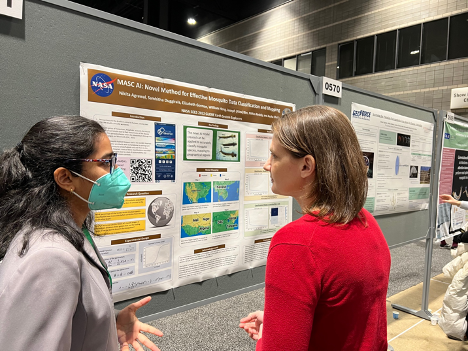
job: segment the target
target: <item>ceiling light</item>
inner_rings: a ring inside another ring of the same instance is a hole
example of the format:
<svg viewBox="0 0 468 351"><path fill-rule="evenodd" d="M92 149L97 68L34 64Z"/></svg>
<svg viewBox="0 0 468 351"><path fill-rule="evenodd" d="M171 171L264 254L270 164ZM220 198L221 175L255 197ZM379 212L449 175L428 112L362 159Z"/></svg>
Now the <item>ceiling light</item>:
<svg viewBox="0 0 468 351"><path fill-rule="evenodd" d="M410 54L418 54L419 52L419 50L414 50L416 51L411 51Z"/></svg>
<svg viewBox="0 0 468 351"><path fill-rule="evenodd" d="M197 23L195 19L193 18L189 18L187 21L188 24L191 25L195 25Z"/></svg>

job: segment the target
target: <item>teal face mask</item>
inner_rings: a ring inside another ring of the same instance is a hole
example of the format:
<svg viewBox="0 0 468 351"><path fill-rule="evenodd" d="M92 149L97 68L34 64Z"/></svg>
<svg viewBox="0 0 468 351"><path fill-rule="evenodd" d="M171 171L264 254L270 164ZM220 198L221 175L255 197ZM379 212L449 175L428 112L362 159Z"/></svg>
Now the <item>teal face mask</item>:
<svg viewBox="0 0 468 351"><path fill-rule="evenodd" d="M94 181L83 176L75 172L71 171L74 174L93 183L92 189L91 189L88 200L85 199L76 193L72 193L82 200L88 203L88 207L92 210L100 210L116 208L122 208L124 201L124 197L129 189L131 184L121 168L117 168L111 174L109 173Z"/></svg>

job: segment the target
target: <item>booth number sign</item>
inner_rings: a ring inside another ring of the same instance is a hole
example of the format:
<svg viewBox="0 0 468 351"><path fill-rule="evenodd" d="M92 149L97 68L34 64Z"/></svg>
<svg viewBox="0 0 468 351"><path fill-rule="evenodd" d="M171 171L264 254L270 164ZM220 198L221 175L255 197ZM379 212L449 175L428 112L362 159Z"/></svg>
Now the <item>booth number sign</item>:
<svg viewBox="0 0 468 351"><path fill-rule="evenodd" d="M22 19L23 9L23 4L24 0L0 0L0 15L4 15L15 18Z"/></svg>
<svg viewBox="0 0 468 351"><path fill-rule="evenodd" d="M329 95L340 98L342 97L342 82L325 77L323 77L323 82L322 91L324 95Z"/></svg>

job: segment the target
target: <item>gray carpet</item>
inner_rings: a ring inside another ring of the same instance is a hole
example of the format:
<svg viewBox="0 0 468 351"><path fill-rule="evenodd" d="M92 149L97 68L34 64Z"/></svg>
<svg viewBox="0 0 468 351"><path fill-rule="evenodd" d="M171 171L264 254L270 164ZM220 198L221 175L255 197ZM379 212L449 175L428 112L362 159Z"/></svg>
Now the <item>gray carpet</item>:
<svg viewBox="0 0 468 351"><path fill-rule="evenodd" d="M255 342L250 339L244 331L238 328L238 320L249 313L263 307L263 299L264 289L260 289L180 313L153 321L149 323L164 332L164 338L150 337L162 351L188 351L192 350L203 351L233 351L251 351L255 349ZM392 261L388 297L422 282L424 272L425 242L421 241L396 248L391 250ZM441 248L438 243L434 245L431 277L440 274L444 265L451 261L450 250Z"/></svg>
<svg viewBox="0 0 468 351"><path fill-rule="evenodd" d="M407 289L422 282L424 274L425 241L419 241L414 243L399 247L391 250L392 264L391 268L389 286L387 296L391 296ZM442 273L442 269L447 263L451 261L450 249L440 248L439 243L434 243L432 259L431 274L431 278ZM451 244L451 239L447 241Z"/></svg>

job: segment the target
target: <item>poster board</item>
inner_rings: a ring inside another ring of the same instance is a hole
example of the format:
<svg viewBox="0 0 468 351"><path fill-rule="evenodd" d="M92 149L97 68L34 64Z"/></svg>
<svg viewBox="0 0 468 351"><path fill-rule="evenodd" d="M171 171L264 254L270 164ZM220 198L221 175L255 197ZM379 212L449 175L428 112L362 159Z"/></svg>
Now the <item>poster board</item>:
<svg viewBox="0 0 468 351"><path fill-rule="evenodd" d="M82 61L99 63L129 71L160 77L169 77L176 80L254 96L259 96L293 103L299 108L322 102L309 83L314 80L319 87L319 78L293 71L220 48L210 46L202 43L65 0L39 1L25 0L24 21L17 21L5 16L0 16L0 45L4 59L0 69L0 75L4 83L0 89L0 113L3 117L0 132L0 149L12 148L33 124L46 117L65 114L80 115L80 92L78 67ZM153 294L152 300L138 311L139 316L148 316L157 313L170 313L231 294L246 292L251 288L258 288L264 280L265 268L262 266ZM409 106L403 102L343 84L343 97L339 99L331 97L324 99L323 104L337 108L349 116L353 101L429 122L433 122L433 113L427 109L416 106ZM401 245L426 236L428 229L428 210L376 216L390 247ZM116 303L116 308L121 308L140 299L136 298ZM292 212L293 219L300 217L298 205ZM107 40L96 40L96 35Z"/></svg>
<svg viewBox="0 0 468 351"><path fill-rule="evenodd" d="M371 92L343 83L343 93L342 98L337 98L325 95L319 96L319 103L336 108L345 114L351 121L352 104L356 103L405 116L421 121L435 124L436 120L434 110L429 109L389 97ZM430 211L423 210L421 211L414 211L384 214L375 217L385 237L390 248L396 247L419 240L426 238L428 234L431 224ZM431 187L434 181L431 180ZM430 167L434 168L434 164Z"/></svg>
<svg viewBox="0 0 468 351"><path fill-rule="evenodd" d="M113 298L118 301L156 292L259 266L265 264L270 240L277 230L292 220L292 199L272 193L269 173L262 168L269 156L269 147L272 138L271 123L287 109L294 110L293 104L271 100L89 64L81 63L80 68L80 115L96 120L104 127L118 158L117 164L124 172L132 184L122 208L95 212L95 242L109 268L113 281Z"/></svg>
<svg viewBox="0 0 468 351"><path fill-rule="evenodd" d="M24 21L0 15L0 45L2 52L3 63L0 67L0 75L5 83L0 88L0 113L2 117L2 127L0 131L0 149L4 150L15 146L30 127L43 118L59 115L80 115L80 62L94 62L132 72L171 79L243 94L290 102L299 108L316 103L316 94L310 83L310 76L203 43L65 0L37 1L25 0ZM183 310L189 306L222 298L229 294L237 294L260 288L264 282L265 265L253 268L152 294L150 302L138 310L138 317ZM115 303L116 308L121 309L140 298ZM294 201L292 215L294 219L300 217L300 210ZM106 37L105 41L95 39Z"/></svg>
<svg viewBox="0 0 468 351"><path fill-rule="evenodd" d="M375 216L410 211L425 210L429 209L432 152L434 124L414 119L391 112L352 102L351 121L355 130L367 165L368 191L366 202L364 207Z"/></svg>
<svg viewBox="0 0 468 351"><path fill-rule="evenodd" d="M468 201L468 124L461 121L450 121L446 119L444 122L443 141L441 157L441 163L439 179L439 195L446 194L450 194L455 200L462 201ZM468 221L468 211L462 209L447 203L442 203L439 199L438 208L436 240L444 240L450 237L461 233L460 229L464 227Z"/></svg>

